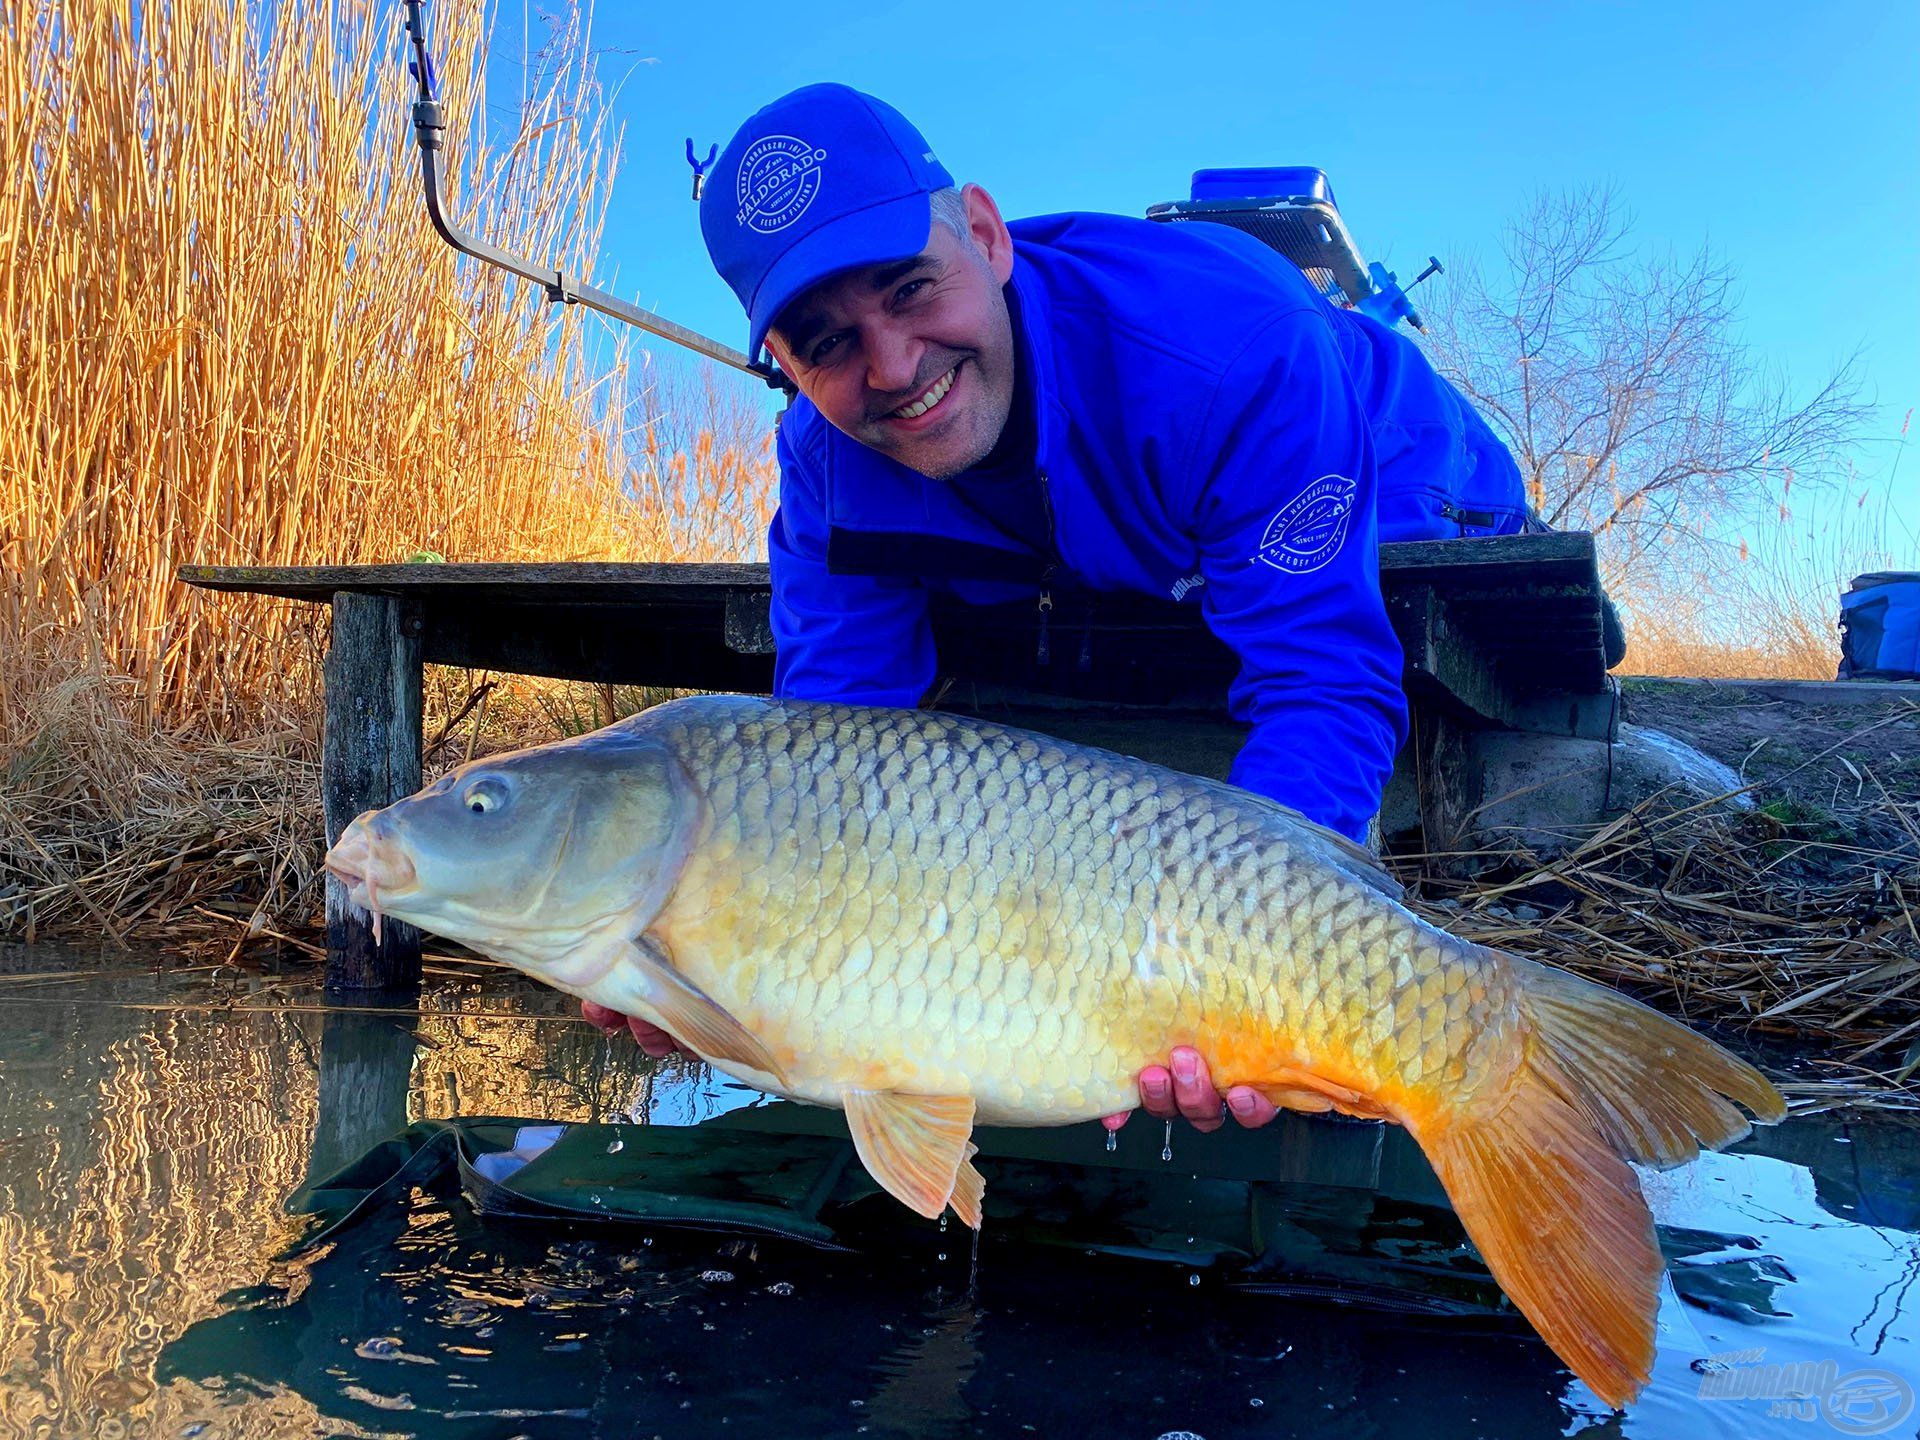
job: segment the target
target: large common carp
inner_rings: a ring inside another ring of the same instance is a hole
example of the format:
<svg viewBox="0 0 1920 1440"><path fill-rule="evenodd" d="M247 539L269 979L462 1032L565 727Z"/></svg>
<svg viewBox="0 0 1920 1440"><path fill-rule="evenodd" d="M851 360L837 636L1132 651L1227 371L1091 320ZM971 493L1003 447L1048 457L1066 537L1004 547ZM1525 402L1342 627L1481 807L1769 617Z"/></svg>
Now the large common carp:
<svg viewBox="0 0 1920 1440"><path fill-rule="evenodd" d="M1672 1165L1748 1132L1737 1102L1767 1122L1785 1113L1780 1095L1756 1070L1683 1026L1600 985L1445 934L1402 907L1397 886L1366 852L1263 797L1096 749L939 713L713 696L678 700L582 738L468 764L412 797L354 820L327 858L354 903L459 941L575 995L655 1022L732 1076L784 1096L845 1109L859 1154L880 1185L918 1212L980 1224L984 1183L970 1161L975 1123L1056 1126L1133 1107L1137 1073L1183 1043L1202 1052L1219 1087L1254 1085L1282 1106L1396 1120L1413 1132L1497 1281L1562 1359L1610 1405L1630 1401L1649 1376L1662 1257L1630 1160Z"/></svg>

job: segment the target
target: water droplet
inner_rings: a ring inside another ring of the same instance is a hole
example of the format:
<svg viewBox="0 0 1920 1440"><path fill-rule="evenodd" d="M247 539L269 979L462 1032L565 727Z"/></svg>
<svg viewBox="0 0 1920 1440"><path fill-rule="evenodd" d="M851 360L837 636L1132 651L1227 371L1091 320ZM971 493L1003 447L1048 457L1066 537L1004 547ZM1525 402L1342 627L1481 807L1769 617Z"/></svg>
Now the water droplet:
<svg viewBox="0 0 1920 1440"><path fill-rule="evenodd" d="M948 1213L943 1211L938 1218L938 1230L943 1233L948 1229Z"/></svg>
<svg viewBox="0 0 1920 1440"><path fill-rule="evenodd" d="M780 1281L767 1286L767 1294L784 1297L791 1296L795 1293L795 1288L790 1282Z"/></svg>
<svg viewBox="0 0 1920 1440"><path fill-rule="evenodd" d="M1201 1282L1201 1278L1197 1272L1189 1275L1189 1283L1190 1287L1195 1287L1199 1286Z"/></svg>
<svg viewBox="0 0 1920 1440"><path fill-rule="evenodd" d="M947 1252L939 1252L937 1256L938 1261L944 1262L948 1259Z"/></svg>
<svg viewBox="0 0 1920 1440"><path fill-rule="evenodd" d="M1257 1397L1252 1397L1249 1402L1250 1406L1254 1408L1261 1408L1264 1404L1264 1400Z"/></svg>
<svg viewBox="0 0 1920 1440"><path fill-rule="evenodd" d="M1106 1134L1105 1141L1105 1148L1108 1154L1114 1153L1117 1149L1117 1131L1113 1130L1109 1130Z"/></svg>
<svg viewBox="0 0 1920 1440"><path fill-rule="evenodd" d="M401 1343L396 1337L376 1336L361 1342L355 1349L355 1354L361 1358L374 1359L389 1359L401 1353Z"/></svg>
<svg viewBox="0 0 1920 1440"><path fill-rule="evenodd" d="M615 1139L606 1146L606 1153L611 1154L619 1154L624 1148L624 1142L619 1139Z"/></svg>
<svg viewBox="0 0 1920 1440"><path fill-rule="evenodd" d="M1173 1127L1172 1120L1167 1120L1165 1124L1161 1158L1163 1162L1170 1162L1172 1158L1171 1142Z"/></svg>
<svg viewBox="0 0 1920 1440"><path fill-rule="evenodd" d="M713 1283L724 1283L731 1282L736 1278L732 1272L721 1269L710 1269L702 1272L699 1278L704 1282Z"/></svg>

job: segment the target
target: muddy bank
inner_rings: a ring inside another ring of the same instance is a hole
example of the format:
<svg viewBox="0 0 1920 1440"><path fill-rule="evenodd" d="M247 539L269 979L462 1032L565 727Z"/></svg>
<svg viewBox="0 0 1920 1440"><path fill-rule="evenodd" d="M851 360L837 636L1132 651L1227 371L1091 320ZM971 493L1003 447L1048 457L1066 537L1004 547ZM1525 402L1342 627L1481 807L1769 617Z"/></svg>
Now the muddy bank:
<svg viewBox="0 0 1920 1440"><path fill-rule="evenodd" d="M1712 681L1627 676L1622 682L1624 720L1663 732L1726 764L1748 785L1760 810L1800 838L1911 855L1920 853L1920 685L1778 681Z"/></svg>

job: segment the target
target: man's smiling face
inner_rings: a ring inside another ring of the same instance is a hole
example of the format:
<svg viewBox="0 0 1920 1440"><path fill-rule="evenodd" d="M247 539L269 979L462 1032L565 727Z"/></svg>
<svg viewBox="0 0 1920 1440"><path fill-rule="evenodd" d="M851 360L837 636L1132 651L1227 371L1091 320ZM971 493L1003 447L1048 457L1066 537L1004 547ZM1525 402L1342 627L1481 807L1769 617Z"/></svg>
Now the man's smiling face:
<svg viewBox="0 0 1920 1440"><path fill-rule="evenodd" d="M829 421L850 437L928 477L947 479L982 461L996 444L1011 412L1016 358L1010 316L1002 289L1012 274L1012 241L987 192L970 185L964 191L966 236L936 218L925 249L918 255L837 275L799 296L778 318L767 341L782 368Z"/></svg>

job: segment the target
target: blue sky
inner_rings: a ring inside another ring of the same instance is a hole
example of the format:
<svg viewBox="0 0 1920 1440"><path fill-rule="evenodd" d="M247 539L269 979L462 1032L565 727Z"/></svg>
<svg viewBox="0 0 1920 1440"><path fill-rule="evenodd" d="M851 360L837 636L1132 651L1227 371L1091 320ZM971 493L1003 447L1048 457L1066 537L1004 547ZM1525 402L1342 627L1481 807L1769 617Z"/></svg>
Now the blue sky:
<svg viewBox="0 0 1920 1440"><path fill-rule="evenodd" d="M1857 346L1879 415L1874 432L1890 440L1920 391L1920 6L1909 3L1413 4L1390 0L1362 7L1229 4L765 5L761 4L602 5L594 23L603 77L615 85L625 144L599 280L672 318L740 346L745 321L704 257L681 142L723 142L751 110L797 84L840 79L890 100L917 122L955 176L985 184L1010 216L1079 208L1138 214L1151 202L1182 197L1197 166L1308 163L1325 168L1363 250L1409 277L1427 257L1493 256L1501 225L1539 188L1611 183L1636 215L1639 242L1688 254L1709 240L1743 278L1745 335L1760 357L1810 385ZM1903 521L1920 535L1920 455L1905 456L1897 477ZM1861 472L1887 475L1892 446L1863 448ZM496 81L512 63L512 43L495 50Z"/></svg>

